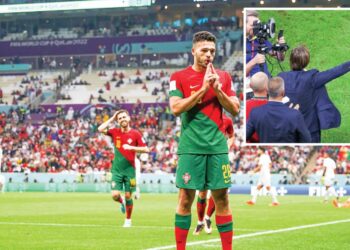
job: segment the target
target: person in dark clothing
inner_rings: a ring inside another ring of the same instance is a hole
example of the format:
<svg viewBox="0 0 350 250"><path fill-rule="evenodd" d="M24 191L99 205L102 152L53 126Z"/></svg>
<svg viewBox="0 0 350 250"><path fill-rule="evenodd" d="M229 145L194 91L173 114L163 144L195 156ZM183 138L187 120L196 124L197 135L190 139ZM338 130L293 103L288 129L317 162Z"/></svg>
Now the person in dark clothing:
<svg viewBox="0 0 350 250"><path fill-rule="evenodd" d="M260 143L304 143L311 142L311 136L306 126L302 115L298 110L290 108L283 104L282 100L284 96L284 83L283 79L279 77L275 77L270 79L268 83L268 90L269 100L267 104L257 107L252 109L249 119L246 126L246 139L250 140L255 131L258 133Z"/></svg>
<svg viewBox="0 0 350 250"><path fill-rule="evenodd" d="M331 81L341 76L350 71L350 61L346 62L328 70L321 72L316 69L305 70L310 60L310 54L308 49L304 46L298 46L291 51L290 60L291 71L286 72L282 72L278 75L283 78L285 82L285 94L294 105L298 104L312 138L312 143L317 143L321 142L321 129L327 129L339 127L341 122L341 115L330 99L327 92L325 85Z"/></svg>

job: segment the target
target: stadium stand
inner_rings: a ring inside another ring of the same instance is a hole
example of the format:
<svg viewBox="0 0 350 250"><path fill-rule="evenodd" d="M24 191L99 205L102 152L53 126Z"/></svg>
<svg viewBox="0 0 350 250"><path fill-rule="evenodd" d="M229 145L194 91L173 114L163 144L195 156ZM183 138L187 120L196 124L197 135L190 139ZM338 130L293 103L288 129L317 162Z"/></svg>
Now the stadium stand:
<svg viewBox="0 0 350 250"><path fill-rule="evenodd" d="M113 111L119 108L127 108L132 115L133 125L141 129L144 137L151 149L151 153L139 155L143 173L174 173L177 159L176 152L180 128L179 120L172 115L167 104L168 99L167 92L171 73L192 63L190 53L192 34L197 31L205 29L213 32L218 37L216 66L230 72L233 82L233 87L242 102L241 106L243 110L242 17L241 8L234 11L226 7L231 3L209 3L212 8L202 8L200 12L193 4L188 6L188 12L184 15L182 6L174 6L174 11L166 11L163 6L152 6L147 9L135 10L136 15L121 9L111 11L105 10L86 11L90 14L75 12L69 13L53 12L50 17L42 18L34 13L25 16L7 15L0 18L2 24L0 28L0 48L4 48L0 60L1 64L16 65L22 63L30 64L32 69L24 75L9 74L0 78L0 132L3 151L2 171L13 172L76 172L105 171L111 167L112 151L102 136L96 132L97 125L110 117ZM308 146L295 148L281 147L269 147L269 152L273 160L273 173L291 173L294 180L306 181L301 177L310 164L310 154L321 154L324 149ZM256 148L243 146L243 112L234 118L235 145L230 152L230 160L233 167L232 171L238 174L251 173L256 165ZM338 173L350 173L349 160L343 157L338 159L339 168ZM19 1L1 1L11 5ZM318 172L319 163L312 172ZM348 152L350 148L346 147L341 150ZM32 2L24 0L20 3Z"/></svg>
<svg viewBox="0 0 350 250"><path fill-rule="evenodd" d="M1 142L4 156L3 160L2 171L7 172L67 172L74 171L85 173L91 170L104 171L109 169L113 154L108 144L102 136L96 132L98 124L109 118L111 114L108 109L94 105L89 112L82 115L68 108L66 113L63 109L58 109L54 115L49 119L44 120L43 124L32 124L29 119L30 113L26 110L14 110L7 115L3 112L0 117L2 141ZM151 149L151 154L140 154L140 159L143 173L155 173L159 172L174 173L177 159L176 152L179 129L178 120L168 112L164 112L164 107L152 105L147 108L140 102L133 105L130 111L132 115L132 125L141 129L144 137ZM272 173L289 173L295 175L306 166L310 153L315 148L310 146L302 147L268 147L273 163ZM233 172L238 174L249 173L256 167L257 147L243 147L236 144L230 155L231 163L234 167ZM338 174L350 174L350 162L348 158L350 147L346 146L331 147L337 157ZM314 172L318 172L323 152L330 149L327 145L316 150L320 156ZM240 134L235 130L236 138ZM13 128L12 124L19 124Z"/></svg>
<svg viewBox="0 0 350 250"><path fill-rule="evenodd" d="M0 85L2 92L2 96L0 99L0 104L17 105L27 105L34 102L36 98L47 92L51 91L56 92L63 83L63 81L66 76L67 72L61 71L63 72L40 72L32 71L25 76L2 76L0 81Z"/></svg>

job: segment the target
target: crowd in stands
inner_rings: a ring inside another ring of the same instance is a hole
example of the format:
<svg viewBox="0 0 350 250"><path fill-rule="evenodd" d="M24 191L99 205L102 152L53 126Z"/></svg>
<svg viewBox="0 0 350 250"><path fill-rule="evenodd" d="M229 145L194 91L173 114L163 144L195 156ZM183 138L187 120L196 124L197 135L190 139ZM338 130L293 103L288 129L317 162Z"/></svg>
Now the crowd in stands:
<svg viewBox="0 0 350 250"><path fill-rule="evenodd" d="M93 171L109 171L113 157L113 150L107 138L97 132L98 125L109 118L114 110L102 109L96 105L90 111L82 115L72 109L65 110L59 106L55 114L50 114L42 124L32 124L30 117L31 113L42 114L46 113L43 109L27 110L23 107L9 112L0 114L0 141L3 152L1 170L11 172L74 172L87 173ZM180 130L180 120L172 115L168 106L164 108L160 105L156 104L147 109L139 98L131 110L132 126L141 130L146 141L151 150L150 154L142 154L138 156L141 162L142 172L147 173L172 173L176 172L177 158L176 152ZM243 146L243 112L238 116L233 118L235 142L230 151L229 156L233 172L238 174L251 173L257 167L257 148L252 146ZM273 162L272 173L295 174L306 166L310 153L316 147L308 146L301 147L267 147ZM143 72L137 69L131 83L145 86L144 91L162 92L166 97L169 86L169 74L166 70ZM341 147L322 147L315 149L320 152L314 172L316 173L321 171L323 151L332 150L334 158L337 159L337 174L350 174L350 159L349 155L350 147L343 146ZM118 88L127 81L131 81L130 77L125 75L122 71L114 71L111 75L102 70L97 73L99 77L108 77L102 89L107 92L112 88ZM243 80L242 75L236 74L242 70L240 63L237 63L231 73L234 89L243 89ZM20 83L24 86L34 84L45 85L45 81L39 76L24 77ZM117 110L122 107L128 101L125 97L118 98L114 97L107 101L115 105ZM146 89L149 81L162 82L157 89ZM88 80L72 80L72 85L89 85ZM242 102L244 96L237 92ZM90 96L90 100L97 97ZM60 76L59 82L63 81ZM98 98L103 98L101 94Z"/></svg>
<svg viewBox="0 0 350 250"><path fill-rule="evenodd" d="M277 173L288 174L286 173L296 174L299 169L303 169L306 165L307 160L310 152L312 148L311 146L306 146L302 147L268 147L268 154L270 155L272 162L272 166L271 173ZM256 168L258 163L257 158L258 158L256 146L244 146L246 147L241 147L236 151L235 160L235 167L238 173L251 173Z"/></svg>
<svg viewBox="0 0 350 250"><path fill-rule="evenodd" d="M202 30L207 30L215 33L219 35L229 31L236 30L239 26L239 21L237 17L214 16L210 18L188 18L181 20L174 16L174 20L169 20L161 22L155 17L151 18L147 15L134 15L111 17L99 18L84 16L83 21L81 17L67 17L65 22L62 22L61 19L53 19L42 22L34 18L30 24L25 20L18 19L16 24L11 23L11 29L5 29L6 26L0 28L0 38L4 40L11 41L25 40L58 39L87 38L93 37L140 36L169 35L176 35L177 40L191 40L193 33Z"/></svg>
<svg viewBox="0 0 350 250"><path fill-rule="evenodd" d="M113 157L113 150L108 137L97 132L98 125L109 118L113 111L106 109L100 109L95 106L82 116L71 108L66 111L60 107L51 119L47 119L40 125L32 124L29 118L30 111L23 109L13 110L7 114L3 112L0 116L0 134L3 156L1 170L7 172L74 172L87 173L93 171L108 171L111 166L111 161ZM163 108L159 105L154 105L146 109L140 100L131 110L132 126L142 131L143 136L151 150L149 154L142 154L138 156L141 162L142 173L172 173L176 172L177 157L176 153L180 129L180 120L172 115L168 107ZM296 173L306 165L312 146L302 147L267 147L273 162L272 173ZM230 159L233 172L238 174L251 173L257 167L257 148L253 146L242 147L242 136L241 126L243 120L235 119L235 144L230 150ZM337 161L337 173L350 174L350 165L349 156L350 146L340 147L322 147L318 149L320 159L324 150L333 150ZM322 164L318 159L318 167Z"/></svg>
<svg viewBox="0 0 350 250"><path fill-rule="evenodd" d="M318 150L320 151L319 152L316 162L316 166L313 169L313 173L315 173L321 175L323 174L324 169L322 166L323 159L325 158L324 153L327 152L330 156L332 158L335 160L337 165L335 171L336 174L350 174L350 146L339 146L335 147L331 146L325 146Z"/></svg>
<svg viewBox="0 0 350 250"><path fill-rule="evenodd" d="M24 76L21 81L14 84L8 87L7 90L11 89L9 93L4 93L4 90L0 89L0 104L10 105L14 105L23 104L26 99L26 103L31 103L36 98L42 94L44 90L50 89L52 90L56 90L63 85L63 78L60 74L51 82L52 79L50 79L50 82L41 75L32 75L30 76ZM8 97L6 102L5 100L5 94L13 96L11 102L8 101Z"/></svg>
<svg viewBox="0 0 350 250"><path fill-rule="evenodd" d="M94 170L102 171L109 170L113 156L113 150L109 141L105 136L97 132L98 125L110 117L111 113L105 109L92 108L86 115L78 115L72 108L65 112L60 108L55 116L45 120L43 124L33 125L28 118L30 114L29 110L17 109L7 113L2 113L0 117L0 125L1 145L3 152L3 156L1 170L8 172L79 172L84 173ZM151 149L150 154L139 155L142 165L143 172L155 172L159 171L170 172L175 172L175 162L176 138L173 130L175 119L168 111L164 111L160 106L144 109L142 103L136 103L132 110L132 125L140 128Z"/></svg>

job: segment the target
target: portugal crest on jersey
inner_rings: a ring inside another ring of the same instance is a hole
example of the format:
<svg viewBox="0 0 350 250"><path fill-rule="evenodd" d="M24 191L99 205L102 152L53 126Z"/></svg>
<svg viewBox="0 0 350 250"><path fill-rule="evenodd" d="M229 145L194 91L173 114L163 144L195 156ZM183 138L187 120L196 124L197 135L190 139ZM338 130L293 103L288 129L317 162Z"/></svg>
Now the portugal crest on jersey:
<svg viewBox="0 0 350 250"><path fill-rule="evenodd" d="M190 173L185 173L182 177L184 181L184 184L188 184L189 180L190 182L191 176L188 174Z"/></svg>

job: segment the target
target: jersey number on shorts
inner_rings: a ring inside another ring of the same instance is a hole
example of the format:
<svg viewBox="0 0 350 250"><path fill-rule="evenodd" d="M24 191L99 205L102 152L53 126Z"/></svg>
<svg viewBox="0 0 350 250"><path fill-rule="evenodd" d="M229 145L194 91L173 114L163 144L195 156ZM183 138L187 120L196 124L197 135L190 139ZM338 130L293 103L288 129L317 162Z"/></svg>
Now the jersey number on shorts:
<svg viewBox="0 0 350 250"><path fill-rule="evenodd" d="M222 165L222 170L225 184L226 183L230 183L231 181L231 172L230 165L228 164L224 165Z"/></svg>
<svg viewBox="0 0 350 250"><path fill-rule="evenodd" d="M134 178L132 179L130 179L130 186L132 187L136 187L136 179Z"/></svg>

